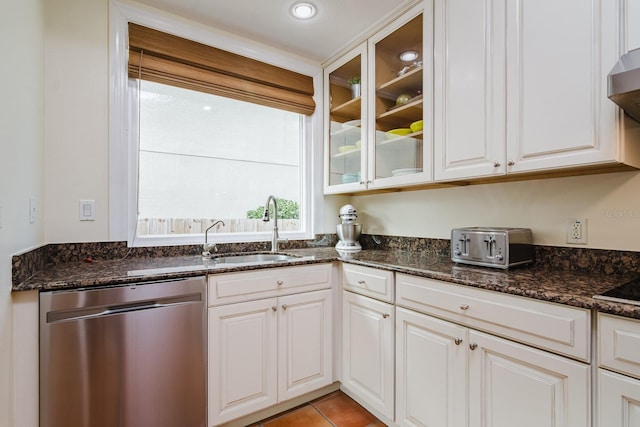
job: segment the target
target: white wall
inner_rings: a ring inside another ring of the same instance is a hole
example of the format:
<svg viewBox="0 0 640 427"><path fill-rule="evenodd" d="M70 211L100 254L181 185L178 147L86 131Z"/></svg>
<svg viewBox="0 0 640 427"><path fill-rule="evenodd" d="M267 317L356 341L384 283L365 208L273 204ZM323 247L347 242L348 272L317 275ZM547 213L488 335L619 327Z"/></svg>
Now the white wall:
<svg viewBox="0 0 640 427"><path fill-rule="evenodd" d="M46 145L45 179L46 243L101 241L108 240L108 80L109 76L108 59L108 0L47 0L45 4L46 22L45 32L46 42L46 98L45 111ZM79 199L95 199L96 221L79 221Z"/></svg>
<svg viewBox="0 0 640 427"><path fill-rule="evenodd" d="M0 3L0 51L2 55L2 65L0 69L0 91L2 98L0 105L0 207L0 322L0 427L21 425L15 415L13 404L20 406L20 400L37 400L37 396L21 396L13 398L14 373L13 366L13 338L19 340L26 337L12 336L12 325L13 306L11 292L11 255L18 252L44 243L43 176L43 129L44 75L43 0L25 0L16 2L5 0ZM36 219L34 223L29 222L28 212L30 197L35 197ZM26 338L33 342L33 334Z"/></svg>

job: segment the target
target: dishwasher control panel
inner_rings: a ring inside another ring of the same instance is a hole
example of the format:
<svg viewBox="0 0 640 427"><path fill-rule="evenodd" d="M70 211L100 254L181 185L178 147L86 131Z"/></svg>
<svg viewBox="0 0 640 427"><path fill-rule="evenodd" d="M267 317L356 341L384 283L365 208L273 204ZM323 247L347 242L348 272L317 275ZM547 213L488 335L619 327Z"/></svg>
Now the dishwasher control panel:
<svg viewBox="0 0 640 427"><path fill-rule="evenodd" d="M526 264L533 262L532 232L529 228L485 227L467 227L453 229L451 233L451 258L453 262L474 265L507 269L513 266Z"/></svg>

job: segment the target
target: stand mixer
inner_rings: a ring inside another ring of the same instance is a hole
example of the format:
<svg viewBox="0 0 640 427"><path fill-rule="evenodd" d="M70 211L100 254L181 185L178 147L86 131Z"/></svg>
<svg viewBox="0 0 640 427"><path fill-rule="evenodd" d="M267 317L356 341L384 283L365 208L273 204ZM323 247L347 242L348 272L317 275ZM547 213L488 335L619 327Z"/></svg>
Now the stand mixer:
<svg viewBox="0 0 640 427"><path fill-rule="evenodd" d="M361 224L354 223L357 219L356 210L352 205L345 205L340 210L339 218L341 218L341 224L337 224L337 235L339 240L335 248L340 251L349 251L351 252L360 251L362 248L358 241L361 234Z"/></svg>

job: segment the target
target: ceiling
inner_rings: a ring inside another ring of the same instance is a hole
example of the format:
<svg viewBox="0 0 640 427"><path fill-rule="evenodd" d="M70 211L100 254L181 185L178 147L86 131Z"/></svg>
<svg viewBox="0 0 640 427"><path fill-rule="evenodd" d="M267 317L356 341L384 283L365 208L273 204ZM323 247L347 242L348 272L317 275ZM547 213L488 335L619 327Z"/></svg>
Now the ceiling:
<svg viewBox="0 0 640 427"><path fill-rule="evenodd" d="M138 0L138 2L212 27L272 46L290 53L321 63L332 57L347 45L365 36L370 29L416 1L414 0L303 0L316 6L318 14L310 20L298 20L293 18L289 11L295 0Z"/></svg>

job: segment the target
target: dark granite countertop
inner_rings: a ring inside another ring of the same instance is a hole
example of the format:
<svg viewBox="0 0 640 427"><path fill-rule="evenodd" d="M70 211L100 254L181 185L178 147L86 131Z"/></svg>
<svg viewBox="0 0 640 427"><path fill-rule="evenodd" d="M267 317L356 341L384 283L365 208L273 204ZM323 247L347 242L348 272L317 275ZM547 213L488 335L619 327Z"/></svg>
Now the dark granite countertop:
<svg viewBox="0 0 640 427"><path fill-rule="evenodd" d="M628 275L613 275L598 273L587 273L555 269L540 265L520 267L507 270L458 265L451 262L450 258L429 252L420 252L393 250L365 250L351 254L340 254L333 248L290 249L283 252L300 257L291 261L282 261L258 265L244 265L217 264L212 260L204 260L199 256L147 257L65 263L45 268L23 282L13 286L13 291L37 290L42 291L87 287L179 278L208 274L217 274L268 268L337 261L363 265L465 285L577 307L597 310L608 313L640 319L640 306L596 300L591 297L614 288L637 277L636 273Z"/></svg>

